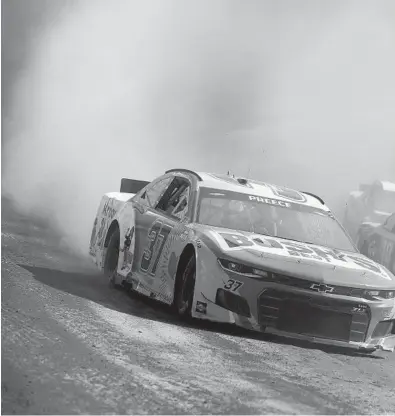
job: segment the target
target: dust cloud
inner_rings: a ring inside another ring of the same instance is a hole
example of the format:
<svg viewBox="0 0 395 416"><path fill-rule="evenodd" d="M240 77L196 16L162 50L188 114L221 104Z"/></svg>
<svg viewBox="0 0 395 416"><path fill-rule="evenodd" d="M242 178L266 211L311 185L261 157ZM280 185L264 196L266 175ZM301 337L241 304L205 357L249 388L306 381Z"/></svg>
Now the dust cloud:
<svg viewBox="0 0 395 416"><path fill-rule="evenodd" d="M11 196L21 210L50 219L73 249L86 254L93 220L102 193L119 190L121 176L150 180L172 167L186 167L200 171L231 172L320 194L335 211L340 213L346 194L360 183L377 179L395 179L395 54L394 2L388 1L240 1L233 0L168 1L76 0L72 7L44 30L31 51L27 69L13 89L10 117L3 121L3 134L8 138L3 147L3 193Z"/></svg>

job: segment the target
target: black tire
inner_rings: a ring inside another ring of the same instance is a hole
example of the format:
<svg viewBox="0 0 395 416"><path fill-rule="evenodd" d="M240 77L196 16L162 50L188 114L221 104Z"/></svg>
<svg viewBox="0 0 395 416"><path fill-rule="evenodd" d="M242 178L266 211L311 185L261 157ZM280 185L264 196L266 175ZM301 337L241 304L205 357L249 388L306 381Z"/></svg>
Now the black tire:
<svg viewBox="0 0 395 416"><path fill-rule="evenodd" d="M120 237L120 233L118 228L116 228L111 235L109 241L105 257L104 264L104 274L107 279L109 286L114 287L118 287L120 286L115 284L115 279L118 261L119 255Z"/></svg>
<svg viewBox="0 0 395 416"><path fill-rule="evenodd" d="M361 245L361 248L357 247L361 253L362 254L366 255L367 257L368 249L368 241L366 240L364 240L362 244L362 246L360 242L359 245Z"/></svg>
<svg viewBox="0 0 395 416"><path fill-rule="evenodd" d="M368 257L375 261L378 261L377 258L378 241L375 239L377 238L367 239L366 256Z"/></svg>
<svg viewBox="0 0 395 416"><path fill-rule="evenodd" d="M176 287L175 300L174 305L175 309L179 316L186 318L191 318L191 312L195 285L196 273L196 260L195 255L191 256L184 269L178 277Z"/></svg>

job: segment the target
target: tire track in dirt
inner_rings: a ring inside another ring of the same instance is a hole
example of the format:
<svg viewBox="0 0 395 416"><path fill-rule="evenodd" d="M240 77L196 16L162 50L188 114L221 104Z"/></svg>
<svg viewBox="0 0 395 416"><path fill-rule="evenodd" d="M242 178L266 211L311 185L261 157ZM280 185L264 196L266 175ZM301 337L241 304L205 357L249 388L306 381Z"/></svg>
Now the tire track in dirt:
<svg viewBox="0 0 395 416"><path fill-rule="evenodd" d="M151 301L116 290L111 290L89 262L63 249L52 236L46 236L40 228L21 226L15 221L2 226L2 313L3 365L2 373L3 413L147 413L276 414L358 414L391 412L395 407L395 354L378 353L376 358L343 354L333 349L326 350L310 344L289 342L281 338L235 331L206 323L183 324L165 308Z"/></svg>

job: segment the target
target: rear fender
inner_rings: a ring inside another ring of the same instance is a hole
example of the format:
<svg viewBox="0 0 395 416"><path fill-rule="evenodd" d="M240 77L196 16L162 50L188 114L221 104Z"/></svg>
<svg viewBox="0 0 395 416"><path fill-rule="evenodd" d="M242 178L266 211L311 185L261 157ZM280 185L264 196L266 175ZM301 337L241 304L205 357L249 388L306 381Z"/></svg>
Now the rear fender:
<svg viewBox="0 0 395 416"><path fill-rule="evenodd" d="M117 193L108 193L102 197L97 211L92 230L89 249L89 253L98 267L101 271L103 267L103 254L105 246L105 243L109 228L112 223L116 218L119 211L125 203L125 201L134 195ZM118 198L120 194L122 198Z"/></svg>

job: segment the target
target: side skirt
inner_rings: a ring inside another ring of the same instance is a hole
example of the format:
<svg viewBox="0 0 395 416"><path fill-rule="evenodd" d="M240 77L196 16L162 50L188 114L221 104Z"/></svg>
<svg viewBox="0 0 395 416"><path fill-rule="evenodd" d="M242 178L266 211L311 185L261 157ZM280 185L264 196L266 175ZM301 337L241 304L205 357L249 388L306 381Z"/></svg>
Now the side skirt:
<svg viewBox="0 0 395 416"><path fill-rule="evenodd" d="M157 300L167 305L171 305L172 301L171 301L166 297L159 293L153 291L142 283L137 277L129 275L126 279L118 274L117 278L120 285L127 291L132 291L140 294L146 297Z"/></svg>

